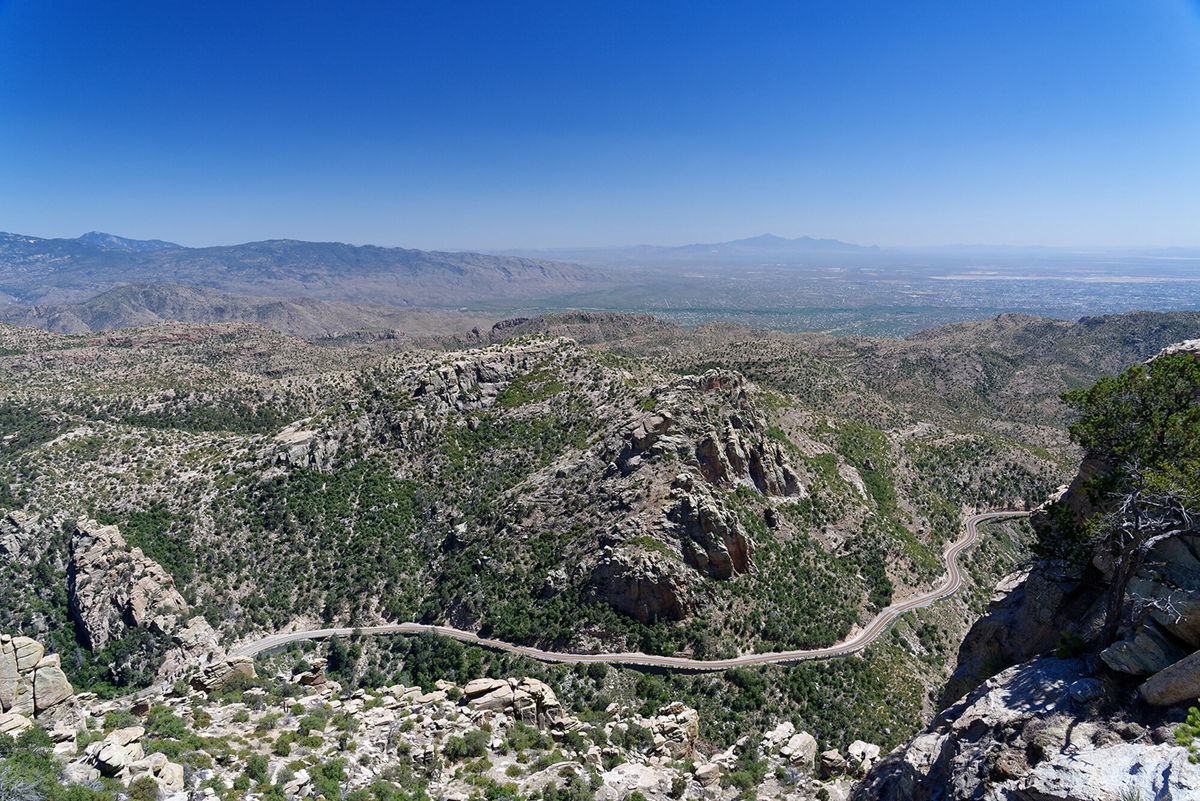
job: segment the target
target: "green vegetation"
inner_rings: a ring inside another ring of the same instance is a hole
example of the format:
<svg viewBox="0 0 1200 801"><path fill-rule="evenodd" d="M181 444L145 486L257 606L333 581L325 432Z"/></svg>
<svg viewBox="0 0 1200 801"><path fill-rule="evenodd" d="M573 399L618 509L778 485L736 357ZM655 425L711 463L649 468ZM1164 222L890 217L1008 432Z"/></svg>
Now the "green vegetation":
<svg viewBox="0 0 1200 801"><path fill-rule="evenodd" d="M98 786L60 785L58 780L61 767L53 755L53 744L47 734L40 729L34 728L25 732L15 739L0 735L0 798L16 801L116 801L120 797L118 785L111 781L98 783Z"/></svg>
<svg viewBox="0 0 1200 801"><path fill-rule="evenodd" d="M1189 707L1187 719L1176 727L1174 731L1176 742L1189 749L1189 760L1193 763L1200 763L1200 710L1196 707Z"/></svg>

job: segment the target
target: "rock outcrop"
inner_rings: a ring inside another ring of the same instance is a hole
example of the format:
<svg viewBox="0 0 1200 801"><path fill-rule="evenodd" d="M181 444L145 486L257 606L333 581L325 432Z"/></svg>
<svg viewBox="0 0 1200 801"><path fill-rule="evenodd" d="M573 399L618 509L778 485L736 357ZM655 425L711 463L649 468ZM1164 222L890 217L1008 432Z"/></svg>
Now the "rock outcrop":
<svg viewBox="0 0 1200 801"><path fill-rule="evenodd" d="M71 613L87 646L94 652L124 635L130 627L145 627L169 638L170 644L159 672L159 678L171 678L192 667L208 664L221 653L218 634L201 616L189 616L191 608L176 588L173 577L139 548L130 548L117 526L103 526L91 520L80 520L76 525L71 542L71 556L68 568L68 597Z"/></svg>
<svg viewBox="0 0 1200 801"><path fill-rule="evenodd" d="M1103 682L1090 678L1083 660L1045 657L1005 670L938 716L927 730L884 759L855 791L854 801L916 801L984 799L988 801L1106 801L1132 797L1178 799L1200 797L1200 767L1189 762L1187 748L1153 742L1148 727L1133 721L1095 715L1109 693Z"/></svg>
<svg viewBox="0 0 1200 801"><path fill-rule="evenodd" d="M19 510L6 511L0 509L0 557L16 561L29 562L34 560L42 549L44 533L39 530L39 517Z"/></svg>
<svg viewBox="0 0 1200 801"><path fill-rule="evenodd" d="M187 603L175 588L173 578L156 562L146 557L139 548L130 548L116 526L103 526L91 520L79 520L72 537L72 549L68 577L68 593L71 611L89 648L94 651L102 649L110 640L121 638L126 627L155 625L161 632L173 628L178 615L188 610Z"/></svg>
<svg viewBox="0 0 1200 801"><path fill-rule="evenodd" d="M47 726L63 723L73 724L80 716L72 687L61 667L58 654L46 654L42 645L29 637L0 635L0 730L18 733L35 720Z"/></svg>
<svg viewBox="0 0 1200 801"><path fill-rule="evenodd" d="M693 606L692 587L695 580L694 575L679 561L660 551L627 544L618 548L606 548L592 572L591 582L599 597L620 611L645 623L661 620L676 620L684 618Z"/></svg>
<svg viewBox="0 0 1200 801"><path fill-rule="evenodd" d="M689 565L716 578L727 579L750 571L754 545L735 515L727 511L710 495L704 492L687 492L691 484L684 475L677 480L678 499L667 511L666 516L680 534L682 554Z"/></svg>
<svg viewBox="0 0 1200 801"><path fill-rule="evenodd" d="M1193 702L1200 697L1200 649L1161 670L1143 683L1140 689L1141 696L1148 703L1158 706L1170 706L1187 702Z"/></svg>
<svg viewBox="0 0 1200 801"><path fill-rule="evenodd" d="M568 721L553 689L539 680L527 677L520 679L478 679L467 683L463 689L463 695L469 708L474 710L503 712L514 719L543 728L565 725Z"/></svg>
<svg viewBox="0 0 1200 801"><path fill-rule="evenodd" d="M652 752L673 759L687 759L694 756L696 744L699 737L699 717L697 711L679 702L674 702L662 708L654 717L638 719L636 722L650 732L653 743Z"/></svg>
<svg viewBox="0 0 1200 801"><path fill-rule="evenodd" d="M192 686L204 692L218 691L239 677L253 678L256 674L254 661L251 657L234 656L209 665L201 670L191 681Z"/></svg>

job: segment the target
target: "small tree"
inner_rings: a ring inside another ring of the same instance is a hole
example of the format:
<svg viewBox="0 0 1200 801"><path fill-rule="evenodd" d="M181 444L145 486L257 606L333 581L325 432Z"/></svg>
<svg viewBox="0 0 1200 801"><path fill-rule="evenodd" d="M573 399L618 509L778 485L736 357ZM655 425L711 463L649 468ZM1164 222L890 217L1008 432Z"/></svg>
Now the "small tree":
<svg viewBox="0 0 1200 801"><path fill-rule="evenodd" d="M1146 474L1130 467L1125 489L1117 495L1117 508L1105 518L1097 528L1100 544L1109 549L1114 558L1112 579L1107 592L1104 623L1101 633L1101 645L1107 645L1115 639L1125 602L1129 583L1145 564L1149 554L1164 541L1184 536L1200 535L1200 496L1185 477L1176 474L1180 471L1173 469ZM1171 613L1170 598L1147 598L1139 596L1133 599L1139 618L1155 608Z"/></svg>
<svg viewBox="0 0 1200 801"><path fill-rule="evenodd" d="M1079 414L1070 428L1073 439L1111 469L1090 488L1110 511L1090 524L1092 535L1087 544L1106 550L1113 558L1113 577L1107 592L1101 647L1114 641L1125 604L1129 582L1145 564L1148 555L1162 542L1182 536L1200 534L1200 476L1200 354L1182 351L1131 368L1118 376L1103 378L1092 387L1064 394L1062 399ZM1143 614L1155 607L1169 609L1169 600L1137 598L1134 606Z"/></svg>

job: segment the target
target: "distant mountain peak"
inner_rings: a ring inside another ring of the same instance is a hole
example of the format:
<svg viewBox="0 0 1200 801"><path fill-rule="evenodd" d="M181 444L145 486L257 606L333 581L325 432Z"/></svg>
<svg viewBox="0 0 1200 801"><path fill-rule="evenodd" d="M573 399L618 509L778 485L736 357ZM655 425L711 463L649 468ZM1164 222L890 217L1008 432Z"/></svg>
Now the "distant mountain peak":
<svg viewBox="0 0 1200 801"><path fill-rule="evenodd" d="M109 249L144 252L171 249L182 249L181 245L161 240L140 240L127 238L99 231L91 231L77 238L79 242Z"/></svg>
<svg viewBox="0 0 1200 801"><path fill-rule="evenodd" d="M817 238L805 235L797 238L788 238L769 233L765 233L757 236L730 241L714 243L701 243L683 246L674 250L694 250L701 249L713 251L719 251L764 249L774 251L803 251L826 250L848 251L865 250L878 250L878 246L859 245L835 239Z"/></svg>
<svg viewBox="0 0 1200 801"><path fill-rule="evenodd" d="M765 233L757 236L734 241L740 244L771 244L784 243L790 240L770 233ZM803 239L809 239L809 237L803 237Z"/></svg>

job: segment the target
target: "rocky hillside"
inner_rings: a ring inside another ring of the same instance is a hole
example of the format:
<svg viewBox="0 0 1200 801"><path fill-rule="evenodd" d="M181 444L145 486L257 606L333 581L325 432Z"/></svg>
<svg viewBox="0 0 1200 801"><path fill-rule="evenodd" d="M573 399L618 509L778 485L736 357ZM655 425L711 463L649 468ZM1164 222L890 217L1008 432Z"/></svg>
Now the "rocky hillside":
<svg viewBox="0 0 1200 801"><path fill-rule="evenodd" d="M1068 450L1066 409L1059 401L1059 394L1085 386L1153 356L1168 345L1200 335L1200 312L1136 313L1086 318L1073 322L1016 314L931 329L902 339L851 337L761 331L724 324L712 324L674 336L648 328L626 334L624 324L606 336L607 346L624 352L669 359L675 369L695 371L716 363L739 371L762 385L805 397L808 402L834 410L867 393L886 402L869 404L883 413L899 412L955 429L986 431L1060 451Z"/></svg>
<svg viewBox="0 0 1200 801"><path fill-rule="evenodd" d="M1088 453L1078 476L1037 517L1045 560L1003 582L988 613L977 622L961 646L958 668L945 696L949 704L927 731L885 759L856 793L860 799L1038 799L1192 798L1200 796L1200 771L1195 762L1200 715L1189 717L1188 708L1200 695L1200 530L1193 521L1200 502L1195 470L1200 414L1200 341L1168 349L1150 363L1068 397L1080 415L1072 433ZM985 681L959 701L961 692Z"/></svg>
<svg viewBox="0 0 1200 801"><path fill-rule="evenodd" d="M183 596L229 639L301 622L444 621L511 640L564 647L625 648L703 654L830 644L899 594L924 586L941 573L941 546L956 534L961 507L1019 504L1042 493L1057 477L1053 463L1018 444L979 440L935 429L889 432L811 410L782 394L766 392L729 370L678 377L646 363L611 359L561 339L539 339L437 357L389 356L356 370L274 372L287 347L320 361L336 354L297 343L261 352L238 332L172 328L107 340L57 340L62 347L4 357L25 385L7 398L12 418L33 421L12 444L3 479L10 502L55 528L84 516L120 525L124 536L174 574ZM951 493L934 491L950 464L970 479ZM798 588L792 578L798 569L810 577ZM166 377L149 377L149 363Z"/></svg>
<svg viewBox="0 0 1200 801"><path fill-rule="evenodd" d="M259 297L225 292L208 287L165 284L127 284L76 303L33 306L16 305L0 306L0 321L18 326L42 328L59 333L81 333L129 328L170 321L190 323L251 323L292 335L311 339L338 336L353 332L380 332L394 340L403 337L410 345L413 337L453 334L492 324L493 319L446 310L419 309L298 297L286 298Z"/></svg>
<svg viewBox="0 0 1200 801"><path fill-rule="evenodd" d="M318 345L253 326L165 324L106 334L66 335L0 326L0 365L12 379L0 393L0 626L45 641L75 685L110 697L221 659L236 643L279 630L411 620L444 623L506 640L558 649L637 650L708 657L831 644L888 604L926 589L944 570L940 555L967 510L1033 504L1066 478L1065 463L1020 427L1012 436L950 420L786 340L741 340L708 328L684 349L651 317L580 316L519 322L448 351L389 350L356 343ZM977 589L907 619L859 659L648 682L630 678L639 707L679 700L699 710L712 743L722 749L786 720L844 754L856 738L890 748L929 719L938 697L967 623L986 605L986 590ZM990 586L1025 554L1029 535L1018 526L997 526L965 565L977 586ZM387 643L368 642L344 684L366 690L395 682L403 669ZM669 348L636 356L629 343L659 336Z"/></svg>

